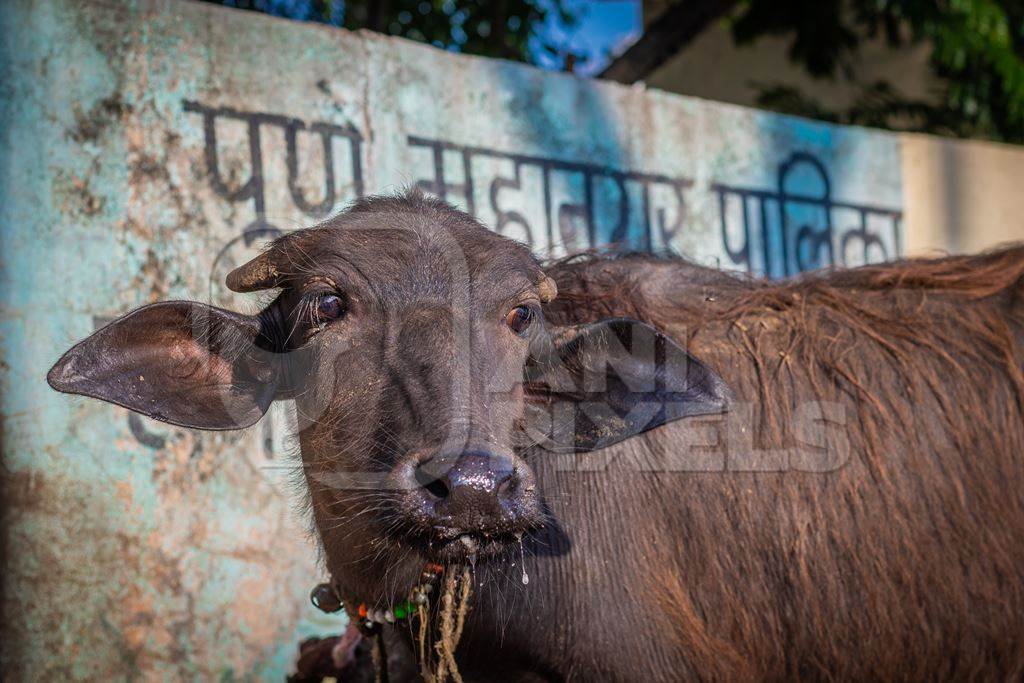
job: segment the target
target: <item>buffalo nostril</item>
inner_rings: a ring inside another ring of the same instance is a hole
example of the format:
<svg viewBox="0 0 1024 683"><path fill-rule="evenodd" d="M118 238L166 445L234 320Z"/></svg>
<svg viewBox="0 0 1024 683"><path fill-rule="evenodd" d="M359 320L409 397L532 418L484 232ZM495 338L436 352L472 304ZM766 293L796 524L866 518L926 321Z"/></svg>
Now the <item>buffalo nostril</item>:
<svg viewBox="0 0 1024 683"><path fill-rule="evenodd" d="M441 479L434 479L423 486L431 495L440 500L447 498L450 492L448 487Z"/></svg>
<svg viewBox="0 0 1024 683"><path fill-rule="evenodd" d="M503 498L508 497L514 493L518 483L518 478L514 472L507 472L498 480L496 491L497 496Z"/></svg>
<svg viewBox="0 0 1024 683"><path fill-rule="evenodd" d="M429 493L433 497L438 500L444 500L449 496L450 492L448 485L443 477L429 471L429 467L425 467L421 466L416 468L414 472L414 477L418 485Z"/></svg>

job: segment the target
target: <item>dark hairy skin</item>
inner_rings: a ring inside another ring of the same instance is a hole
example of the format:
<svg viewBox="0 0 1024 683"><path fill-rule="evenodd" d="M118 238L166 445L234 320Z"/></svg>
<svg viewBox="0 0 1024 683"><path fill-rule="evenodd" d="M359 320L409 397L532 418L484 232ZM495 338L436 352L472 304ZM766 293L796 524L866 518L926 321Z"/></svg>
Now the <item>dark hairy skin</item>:
<svg viewBox="0 0 1024 683"><path fill-rule="evenodd" d="M473 600L457 656L463 679L621 681L832 679L1021 678L1024 669L1024 248L815 274L776 284L734 276L673 259L639 255L576 257L543 267L524 249L441 202L414 195L367 199L318 227L284 237L227 280L239 292L278 287L281 294L258 316L243 316L188 302L162 303L133 312L76 346L55 365L48 379L56 389L100 398L173 423L208 429L240 428L256 422L273 399L294 398L309 505L328 569L345 595L384 609L405 598L427 560L454 566L475 560ZM413 658L412 633L388 626L392 658Z"/></svg>

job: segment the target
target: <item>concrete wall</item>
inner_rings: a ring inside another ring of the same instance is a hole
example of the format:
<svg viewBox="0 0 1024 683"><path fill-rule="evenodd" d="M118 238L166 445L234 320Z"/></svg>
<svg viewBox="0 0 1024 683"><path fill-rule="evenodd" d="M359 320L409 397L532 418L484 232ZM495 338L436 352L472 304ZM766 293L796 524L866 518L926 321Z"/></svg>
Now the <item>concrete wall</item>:
<svg viewBox="0 0 1024 683"><path fill-rule="evenodd" d="M159 677L212 679L278 678L286 671L300 637L340 630L340 618L321 616L307 603L307 590L321 578L295 489L287 404L277 405L260 425L241 433L199 433L148 421L111 405L54 394L42 378L62 350L114 316L159 298L193 298L247 311L258 309L258 297L228 293L222 284L225 272L254 254L267 237L317 221L360 194L417 185L466 207L499 232L530 242L542 257L602 244L677 251L703 262L778 276L815 267L897 257L906 243L900 138L881 132L835 127L636 88L593 82L507 63L457 56L423 46L185 2L146 0L8 0L0 5L0 344L5 552L3 664L10 679Z"/></svg>
<svg viewBox="0 0 1024 683"><path fill-rule="evenodd" d="M906 134L901 136L903 178L908 228L906 246L909 255L936 253L973 253L1004 243L1024 240L1024 147L974 141L949 140L927 135Z"/></svg>

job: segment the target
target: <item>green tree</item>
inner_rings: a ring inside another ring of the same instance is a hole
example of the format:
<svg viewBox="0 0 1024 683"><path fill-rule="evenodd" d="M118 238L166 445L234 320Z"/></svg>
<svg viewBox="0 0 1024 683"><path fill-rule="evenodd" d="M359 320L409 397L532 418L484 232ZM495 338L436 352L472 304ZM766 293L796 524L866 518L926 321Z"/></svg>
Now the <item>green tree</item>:
<svg viewBox="0 0 1024 683"><path fill-rule="evenodd" d="M365 29L432 44L440 48L470 54L534 63L546 52L570 68L580 58L550 38L545 26L554 25L562 29L571 29L579 19L566 0L206 0L213 3L301 20L325 23L354 30Z"/></svg>
<svg viewBox="0 0 1024 683"><path fill-rule="evenodd" d="M1024 143L1024 0L746 0L732 20L732 35L739 45L769 34L791 37L789 57L816 77L855 79L854 58L862 41L880 37L895 47L911 42L924 42L931 46L930 64L942 84L936 98L927 102L907 99L885 81L860 86L855 103L844 111L828 111L795 88L763 83L759 103L771 109L840 122Z"/></svg>

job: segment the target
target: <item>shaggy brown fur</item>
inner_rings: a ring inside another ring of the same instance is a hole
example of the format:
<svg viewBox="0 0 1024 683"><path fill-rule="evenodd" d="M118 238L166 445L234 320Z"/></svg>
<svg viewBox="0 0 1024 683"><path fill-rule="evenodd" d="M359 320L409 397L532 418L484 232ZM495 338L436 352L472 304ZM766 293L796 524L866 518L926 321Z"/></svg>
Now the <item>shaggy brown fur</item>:
<svg viewBox="0 0 1024 683"><path fill-rule="evenodd" d="M832 472L802 472L793 460L778 473L750 473L751 455L726 443L722 471L667 475L689 517L678 546L660 551L644 579L649 607L676 637L678 654L696 677L712 680L827 679L835 680L1020 679L1024 670L1024 247L1014 247L978 256L912 261L809 276L777 285L733 277L680 262L638 256L572 259L548 269L561 294L547 317L566 323L622 315L649 321L687 342L689 351L720 371L740 403L752 405L753 448L765 450L795 446L794 414L801 401L831 401L842 409L844 428L830 430L830 443L849 458ZM732 416L718 425L720 438L737 422Z"/></svg>

